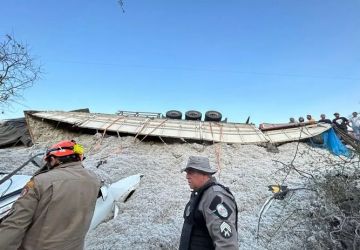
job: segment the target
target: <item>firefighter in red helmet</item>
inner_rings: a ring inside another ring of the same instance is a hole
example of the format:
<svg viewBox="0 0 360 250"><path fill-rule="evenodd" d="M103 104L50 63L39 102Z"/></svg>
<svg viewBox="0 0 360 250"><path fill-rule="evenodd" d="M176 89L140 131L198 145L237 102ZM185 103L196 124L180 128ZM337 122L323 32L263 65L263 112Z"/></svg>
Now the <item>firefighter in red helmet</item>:
<svg viewBox="0 0 360 250"><path fill-rule="evenodd" d="M49 168L52 168L59 164L74 161L82 161L84 152L83 147L79 144L78 144L73 140L69 141L62 141L58 143L51 146L46 152L44 159L46 161Z"/></svg>
<svg viewBox="0 0 360 250"><path fill-rule="evenodd" d="M48 149L44 158L46 162L46 167L32 177L23 189L21 196L14 204L8 215L0 224L0 249L83 249L85 237L90 225L94 210L100 186L100 180L90 171L84 168L82 164L84 150L82 146L74 141L67 140L55 144Z"/></svg>

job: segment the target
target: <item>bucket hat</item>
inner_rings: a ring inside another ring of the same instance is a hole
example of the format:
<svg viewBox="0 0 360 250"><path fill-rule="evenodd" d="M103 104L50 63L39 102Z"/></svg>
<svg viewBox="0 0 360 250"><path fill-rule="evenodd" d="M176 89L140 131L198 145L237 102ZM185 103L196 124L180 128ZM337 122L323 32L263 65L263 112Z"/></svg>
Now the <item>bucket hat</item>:
<svg viewBox="0 0 360 250"><path fill-rule="evenodd" d="M217 172L217 170L212 168L210 165L209 160L207 157L195 156L190 156L187 163L186 167L181 170L181 172L183 172L189 169L208 174L212 174L211 175Z"/></svg>

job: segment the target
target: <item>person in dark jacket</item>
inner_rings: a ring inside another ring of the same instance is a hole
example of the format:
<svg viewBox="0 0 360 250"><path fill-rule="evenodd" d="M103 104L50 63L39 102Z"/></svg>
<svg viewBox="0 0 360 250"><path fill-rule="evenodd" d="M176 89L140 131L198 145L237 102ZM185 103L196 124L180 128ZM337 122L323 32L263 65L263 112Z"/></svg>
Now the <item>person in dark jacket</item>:
<svg viewBox="0 0 360 250"><path fill-rule="evenodd" d="M215 177L211 177L217 171L211 168L208 158L196 156L190 156L187 165L182 171L186 171L186 178L192 191L190 199L185 208L184 213L184 222L181 235L179 250L239 250L238 239L237 224L238 220L237 213L238 213L236 201L229 189L216 181Z"/></svg>
<svg viewBox="0 0 360 250"><path fill-rule="evenodd" d="M330 119L326 119L326 118L325 114L321 114L320 117L321 119L317 122L321 123L325 123L332 124L332 121Z"/></svg>
<svg viewBox="0 0 360 250"><path fill-rule="evenodd" d="M340 114L336 112L335 114L334 112L335 119L332 120L333 124L346 133L348 132L347 126L349 123L348 119L344 117L340 117Z"/></svg>

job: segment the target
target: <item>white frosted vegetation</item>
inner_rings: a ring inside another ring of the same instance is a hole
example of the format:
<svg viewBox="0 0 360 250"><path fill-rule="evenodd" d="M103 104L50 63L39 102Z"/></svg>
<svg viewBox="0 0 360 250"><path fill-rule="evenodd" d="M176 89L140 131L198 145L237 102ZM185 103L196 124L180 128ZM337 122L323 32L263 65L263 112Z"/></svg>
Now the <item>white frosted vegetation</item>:
<svg viewBox="0 0 360 250"><path fill-rule="evenodd" d="M119 216L115 219L106 221L88 233L86 240L87 249L177 249L183 220L182 215L184 206L188 200L190 193L184 174L179 171L186 163L188 156L193 155L208 156L212 164L217 166L220 161L220 172L215 175L219 181L230 188L237 200L239 211L239 239L240 249L302 249L303 239L290 231L285 230L288 224L279 222L279 214L286 214L293 210L295 206L299 208L306 208L309 204L313 193L305 191L299 191L283 201L275 201L272 206L263 217L261 224L260 239L256 239L257 232L258 214L264 202L271 194L266 187L271 184L281 183L286 173L278 171L282 166L272 160L276 160L286 163L290 163L294 156L298 143L290 143L279 147L281 153L275 154L267 152L265 148L253 145L228 145L224 144L206 145L191 143L181 143L168 144L149 142L140 142L132 137L107 137L99 144L100 140L92 136L80 135L76 140L80 143L84 144L88 151L84 165L91 169L108 182L114 182L124 177L139 173L144 174L140 186L126 203L119 203L120 211ZM45 143L31 148L22 148L0 149L0 171L8 172L20 165L29 157L30 153L45 148ZM305 171L315 168L311 163L322 154L328 155L327 150L315 149L301 155L300 153L309 149L307 145L300 143L299 148L299 155L294 162L301 170ZM297 174L292 172L284 183L292 187L298 187L305 185L306 179ZM31 174L37 169L30 164L20 172L26 174ZM289 227L295 223L293 217L289 222ZM98 162L107 160L97 168ZM50 144L60 138L53 138ZM290 199L290 206L285 206ZM280 229L275 231L280 224ZM271 238L270 242L265 241Z"/></svg>

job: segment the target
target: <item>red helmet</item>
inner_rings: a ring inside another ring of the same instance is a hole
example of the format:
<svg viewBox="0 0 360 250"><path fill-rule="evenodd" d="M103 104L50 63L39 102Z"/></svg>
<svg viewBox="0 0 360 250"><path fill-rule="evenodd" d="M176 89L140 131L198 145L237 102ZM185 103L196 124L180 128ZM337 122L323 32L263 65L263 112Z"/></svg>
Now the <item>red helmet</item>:
<svg viewBox="0 0 360 250"><path fill-rule="evenodd" d="M79 152L77 149L79 145L82 149L82 147L73 140L65 140L53 145L48 149L46 153L45 160L47 160L49 156L62 157L76 154L81 155L82 155L83 152ZM75 151L74 149L75 146Z"/></svg>

